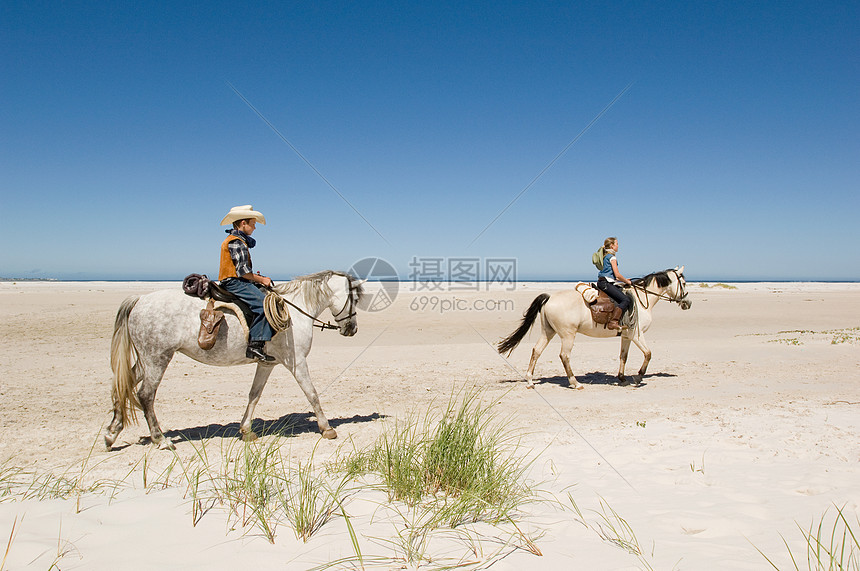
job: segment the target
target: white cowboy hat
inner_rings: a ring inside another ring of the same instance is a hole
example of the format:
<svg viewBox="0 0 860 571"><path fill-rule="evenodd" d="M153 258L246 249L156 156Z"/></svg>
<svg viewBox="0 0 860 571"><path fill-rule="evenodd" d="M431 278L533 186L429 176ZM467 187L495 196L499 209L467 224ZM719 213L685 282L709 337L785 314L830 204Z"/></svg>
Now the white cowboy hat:
<svg viewBox="0 0 860 571"><path fill-rule="evenodd" d="M262 213L254 210L251 205L244 205L231 208L227 215L222 220L220 224L225 225L231 224L236 221L246 219L253 219L265 225L266 221Z"/></svg>

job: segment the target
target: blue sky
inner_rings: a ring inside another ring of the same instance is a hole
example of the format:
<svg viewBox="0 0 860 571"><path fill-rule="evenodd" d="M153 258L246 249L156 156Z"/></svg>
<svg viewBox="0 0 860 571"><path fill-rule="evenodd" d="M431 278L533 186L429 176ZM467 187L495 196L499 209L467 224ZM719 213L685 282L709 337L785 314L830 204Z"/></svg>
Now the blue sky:
<svg viewBox="0 0 860 571"><path fill-rule="evenodd" d="M78 279L179 279L190 273L216 274L222 217L232 205L253 204L269 221L255 232L254 267L278 280L327 268L344 269L368 255L386 259L405 277L412 258L516 258L518 279L593 279L590 256L608 234L620 237L620 269L630 277L684 263L689 279L860 279L858 215L860 179L860 4L843 2L573 3L393 3L104 3L4 2L0 8L0 218L15 246L0 250L0 276Z"/></svg>

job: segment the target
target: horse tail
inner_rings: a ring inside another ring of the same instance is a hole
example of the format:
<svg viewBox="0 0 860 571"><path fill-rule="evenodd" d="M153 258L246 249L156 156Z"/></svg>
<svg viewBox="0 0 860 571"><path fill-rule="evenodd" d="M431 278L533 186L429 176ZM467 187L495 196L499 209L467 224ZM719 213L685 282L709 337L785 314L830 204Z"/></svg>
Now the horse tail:
<svg viewBox="0 0 860 571"><path fill-rule="evenodd" d="M136 408L141 408L138 398L134 390L137 380L134 368L135 362L139 362L139 355L129 333L128 318L139 297L128 297L121 305L117 314L111 344L111 368L113 372L112 396L116 412L120 414L123 425L128 424L129 420L136 422Z"/></svg>
<svg viewBox="0 0 860 571"><path fill-rule="evenodd" d="M527 311L526 311L519 327L507 337L498 343L497 349L500 354L506 353L509 355L517 346L530 329L538 315L550 296L546 293L542 293L534 299Z"/></svg>

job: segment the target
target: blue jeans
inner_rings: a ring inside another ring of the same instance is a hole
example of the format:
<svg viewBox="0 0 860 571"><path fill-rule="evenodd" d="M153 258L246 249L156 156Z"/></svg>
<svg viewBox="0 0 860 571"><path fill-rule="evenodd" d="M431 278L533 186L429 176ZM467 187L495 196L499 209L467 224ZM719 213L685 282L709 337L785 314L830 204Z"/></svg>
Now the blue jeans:
<svg viewBox="0 0 860 571"><path fill-rule="evenodd" d="M249 341L269 341L273 336L274 332L267 320L265 316L264 307L263 303L266 295L260 288L250 282L235 278L228 278L220 282L221 286L238 297L248 305L252 311L255 317L253 322L249 326Z"/></svg>
<svg viewBox="0 0 860 571"><path fill-rule="evenodd" d="M617 303L618 307L622 309L622 314L630 307L630 298L616 285L607 281L605 278L599 278L597 284L597 288L605 293Z"/></svg>

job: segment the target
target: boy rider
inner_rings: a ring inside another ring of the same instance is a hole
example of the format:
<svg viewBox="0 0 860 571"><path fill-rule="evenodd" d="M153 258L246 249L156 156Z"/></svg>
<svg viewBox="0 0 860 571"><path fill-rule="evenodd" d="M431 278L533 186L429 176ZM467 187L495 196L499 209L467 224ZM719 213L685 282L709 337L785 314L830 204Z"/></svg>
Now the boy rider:
<svg viewBox="0 0 860 571"><path fill-rule="evenodd" d="M225 231L230 235L221 243L219 274L220 285L247 303L254 315L254 320L249 325L249 342L246 351L246 357L262 362L274 362L275 358L265 353L263 345L272 338L274 332L266 318L263 304L266 293L260 289L272 287L272 279L253 272L250 251L256 244L256 240L251 237L257 223L266 224L265 218L260 212L253 210L251 205L234 206L221 221L221 225L232 224L232 228Z"/></svg>

